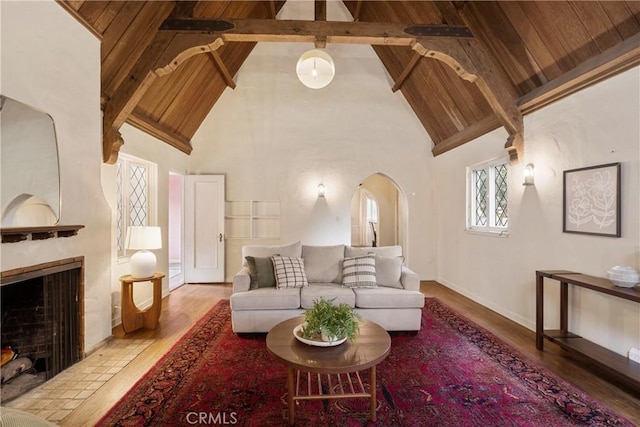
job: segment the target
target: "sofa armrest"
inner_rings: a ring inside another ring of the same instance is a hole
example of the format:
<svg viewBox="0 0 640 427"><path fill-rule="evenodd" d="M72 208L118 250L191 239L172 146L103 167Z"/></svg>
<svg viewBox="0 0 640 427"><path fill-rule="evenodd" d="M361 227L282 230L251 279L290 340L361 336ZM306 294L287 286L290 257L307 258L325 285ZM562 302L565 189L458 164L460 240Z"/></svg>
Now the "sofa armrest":
<svg viewBox="0 0 640 427"><path fill-rule="evenodd" d="M403 265L401 273L401 282L404 288L408 290L420 291L420 280L419 275L411 270L407 267Z"/></svg>
<svg viewBox="0 0 640 427"><path fill-rule="evenodd" d="M244 292L249 291L251 279L250 280L249 270L247 267L243 267L233 278L233 293L240 292Z"/></svg>

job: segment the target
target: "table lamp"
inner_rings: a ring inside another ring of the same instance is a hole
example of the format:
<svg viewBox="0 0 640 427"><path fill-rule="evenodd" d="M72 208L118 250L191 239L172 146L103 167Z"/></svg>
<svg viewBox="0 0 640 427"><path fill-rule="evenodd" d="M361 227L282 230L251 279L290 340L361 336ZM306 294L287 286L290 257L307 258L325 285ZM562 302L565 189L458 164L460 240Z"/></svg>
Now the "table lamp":
<svg viewBox="0 0 640 427"><path fill-rule="evenodd" d="M126 243L125 247L129 250L135 250L139 251L132 255L130 262L131 264L131 275L135 278L145 278L153 276L156 270L156 255L149 250L162 249L161 232L161 228L154 226L132 226L127 229Z"/></svg>

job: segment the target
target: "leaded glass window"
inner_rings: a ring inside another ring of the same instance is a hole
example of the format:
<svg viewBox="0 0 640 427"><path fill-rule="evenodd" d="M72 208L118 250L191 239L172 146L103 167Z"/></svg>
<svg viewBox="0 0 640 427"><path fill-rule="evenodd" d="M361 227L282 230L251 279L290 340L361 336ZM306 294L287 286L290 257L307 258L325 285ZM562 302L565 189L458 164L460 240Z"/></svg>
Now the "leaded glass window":
<svg viewBox="0 0 640 427"><path fill-rule="evenodd" d="M469 198L468 227L475 230L504 231L508 226L508 166L505 161L494 161L468 168L469 182Z"/></svg>
<svg viewBox="0 0 640 427"><path fill-rule="evenodd" d="M154 190L154 181L156 168L155 164L121 153L116 166L116 195L117 199L116 214L116 239L118 256L125 256L125 241L126 231L129 226L145 226L154 224L155 213L152 195Z"/></svg>

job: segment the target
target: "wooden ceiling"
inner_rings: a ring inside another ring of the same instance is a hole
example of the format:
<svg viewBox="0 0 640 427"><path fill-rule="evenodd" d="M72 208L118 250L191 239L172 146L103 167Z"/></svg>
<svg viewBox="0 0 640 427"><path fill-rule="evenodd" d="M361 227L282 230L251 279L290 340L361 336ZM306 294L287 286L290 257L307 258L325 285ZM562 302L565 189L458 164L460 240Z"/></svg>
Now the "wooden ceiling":
<svg viewBox="0 0 640 427"><path fill-rule="evenodd" d="M509 138L505 146L514 162L523 151L523 116L554 101L640 63L640 1L376 1L345 0L344 4L354 18L352 23L326 22L326 0L315 1L315 21L274 21L285 1L82 1L60 0L61 5L102 39L102 97L104 113L104 161L114 163L122 141L117 130L125 121L186 153L192 152L190 140L225 89L236 87L233 78L258 41L315 41L320 47L325 43L359 43L372 45L395 84L389 89L403 94L434 143L434 156L443 153L501 126L507 130ZM209 25L209 30L193 30L196 24ZM467 28L473 36L464 35Z"/></svg>

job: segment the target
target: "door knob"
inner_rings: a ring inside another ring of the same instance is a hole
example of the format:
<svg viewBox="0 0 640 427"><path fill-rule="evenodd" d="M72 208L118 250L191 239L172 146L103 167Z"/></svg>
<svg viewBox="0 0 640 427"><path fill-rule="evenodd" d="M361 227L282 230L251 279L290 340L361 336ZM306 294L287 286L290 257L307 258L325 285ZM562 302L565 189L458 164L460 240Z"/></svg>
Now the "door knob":
<svg viewBox="0 0 640 427"><path fill-rule="evenodd" d="M219 242L222 242L223 240L223 235L221 232L218 237L219 238Z"/></svg>

